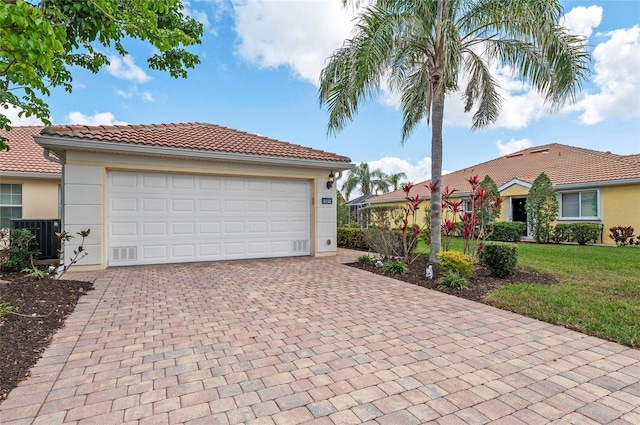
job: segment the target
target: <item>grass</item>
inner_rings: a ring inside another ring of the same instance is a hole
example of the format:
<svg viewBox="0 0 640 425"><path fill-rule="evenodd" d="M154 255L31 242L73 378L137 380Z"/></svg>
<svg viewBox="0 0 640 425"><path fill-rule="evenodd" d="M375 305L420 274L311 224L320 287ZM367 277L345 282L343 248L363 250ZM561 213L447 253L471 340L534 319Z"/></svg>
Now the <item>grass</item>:
<svg viewBox="0 0 640 425"><path fill-rule="evenodd" d="M501 287L488 296L487 301L494 306L582 332L636 348L640 348L640 249L633 247L617 247L562 245L547 245L531 243L518 243L518 266L552 274L560 279L560 284L546 285L527 282ZM462 239L453 239L451 245L452 250L462 250ZM418 249L428 254L428 247L421 245Z"/></svg>

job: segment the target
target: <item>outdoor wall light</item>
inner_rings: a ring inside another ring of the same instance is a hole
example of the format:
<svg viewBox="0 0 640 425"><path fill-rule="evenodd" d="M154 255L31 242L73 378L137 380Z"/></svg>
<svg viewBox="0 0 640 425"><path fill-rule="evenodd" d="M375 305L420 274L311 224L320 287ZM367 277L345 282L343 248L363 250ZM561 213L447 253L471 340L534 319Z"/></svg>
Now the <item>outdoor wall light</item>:
<svg viewBox="0 0 640 425"><path fill-rule="evenodd" d="M331 189L332 188L335 181L335 176L332 170L329 174L327 183L326 185L327 189Z"/></svg>

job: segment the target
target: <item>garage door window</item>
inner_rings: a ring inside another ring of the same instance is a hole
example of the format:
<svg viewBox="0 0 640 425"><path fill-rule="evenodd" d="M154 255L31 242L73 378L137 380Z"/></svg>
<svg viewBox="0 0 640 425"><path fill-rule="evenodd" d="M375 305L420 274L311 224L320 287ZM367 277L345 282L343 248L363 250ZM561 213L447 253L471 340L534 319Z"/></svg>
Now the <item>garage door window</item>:
<svg viewBox="0 0 640 425"><path fill-rule="evenodd" d="M22 184L0 184L0 228L10 228L10 219L17 219L22 218Z"/></svg>

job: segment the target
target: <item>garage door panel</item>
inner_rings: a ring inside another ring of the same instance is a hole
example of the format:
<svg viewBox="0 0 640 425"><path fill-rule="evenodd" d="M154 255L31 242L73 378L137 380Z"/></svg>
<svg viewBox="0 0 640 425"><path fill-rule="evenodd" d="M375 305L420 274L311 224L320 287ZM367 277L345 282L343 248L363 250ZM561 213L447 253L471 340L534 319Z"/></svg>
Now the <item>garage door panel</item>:
<svg viewBox="0 0 640 425"><path fill-rule="evenodd" d="M248 228L249 232L254 233L266 233L268 230L268 223L265 221L249 221L248 224Z"/></svg>
<svg viewBox="0 0 640 425"><path fill-rule="evenodd" d="M171 203L171 208L172 212L177 213L195 213L195 205L196 203L194 199L174 199Z"/></svg>
<svg viewBox="0 0 640 425"><path fill-rule="evenodd" d="M142 212L147 213L160 212L164 213L168 212L167 203L167 199L155 198L142 198Z"/></svg>
<svg viewBox="0 0 640 425"><path fill-rule="evenodd" d="M199 229L200 229L200 233L206 235L212 235L219 234L221 226L220 222L215 221L217 222L200 222Z"/></svg>
<svg viewBox="0 0 640 425"><path fill-rule="evenodd" d="M203 213L217 213L221 211L221 201L217 199L198 199L198 212Z"/></svg>
<svg viewBox="0 0 640 425"><path fill-rule="evenodd" d="M299 255L309 255L311 204L310 184L306 181L253 178L182 175L166 175L149 173L109 172L108 206L109 265L154 264L177 262L202 261Z"/></svg>
<svg viewBox="0 0 640 425"><path fill-rule="evenodd" d="M195 189L195 182L196 178L192 176L174 176L171 180L171 185L173 189Z"/></svg>
<svg viewBox="0 0 640 425"><path fill-rule="evenodd" d="M111 211L118 212L132 212L138 210L138 202L137 198L116 197L112 199L111 206Z"/></svg>
<svg viewBox="0 0 640 425"><path fill-rule="evenodd" d="M172 235L181 235L194 236L196 235L195 231L196 223L192 222L172 222Z"/></svg>
<svg viewBox="0 0 640 425"><path fill-rule="evenodd" d="M135 173L125 173L121 172L116 175L112 176L110 184L112 188L133 188L137 187L138 183L138 175Z"/></svg>
<svg viewBox="0 0 640 425"><path fill-rule="evenodd" d="M142 232L140 236L144 237L149 236L169 236L167 230L167 222L142 222Z"/></svg>
<svg viewBox="0 0 640 425"><path fill-rule="evenodd" d="M142 177L142 187L146 189L159 189L157 188L166 189L167 187L167 176L160 174L143 174Z"/></svg>
<svg viewBox="0 0 640 425"><path fill-rule="evenodd" d="M171 253L173 258L177 258L179 259L184 258L188 259L190 257L195 257L195 246L192 244L171 244Z"/></svg>

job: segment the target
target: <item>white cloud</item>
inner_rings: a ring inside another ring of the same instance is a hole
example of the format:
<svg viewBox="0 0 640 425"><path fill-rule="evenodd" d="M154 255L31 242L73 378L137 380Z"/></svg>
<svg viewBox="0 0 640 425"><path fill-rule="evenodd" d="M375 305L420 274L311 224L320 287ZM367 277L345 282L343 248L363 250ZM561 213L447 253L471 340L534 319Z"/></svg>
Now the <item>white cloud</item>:
<svg viewBox="0 0 640 425"><path fill-rule="evenodd" d="M378 168L387 174L393 174L403 172L407 175L407 180L413 183L424 181L429 179L431 174L431 161L430 157L426 157L418 161L418 164L411 164L409 161L395 157L384 157L377 160L369 162L370 169L374 170Z"/></svg>
<svg viewBox="0 0 640 425"><path fill-rule="evenodd" d="M153 102L154 100L153 95L149 91L145 91L141 92L138 90L137 86L133 86L127 91L122 90L120 89L116 90L116 95L128 99L134 96L140 97L141 99L146 101Z"/></svg>
<svg viewBox="0 0 640 425"><path fill-rule="evenodd" d="M122 58L118 56L110 56L109 58L110 64L105 67L108 73L118 78L134 81L138 83L144 83L152 79L143 69L142 69L135 64L132 56L127 55Z"/></svg>
<svg viewBox="0 0 640 425"><path fill-rule="evenodd" d="M29 117L23 116L19 116L22 109L12 105L9 105L9 108L5 109L3 104L0 104L0 113L6 116L10 121L12 126L35 126L44 125L41 120L34 116Z"/></svg>
<svg viewBox="0 0 640 425"><path fill-rule="evenodd" d="M93 125L125 125L130 123L116 120L114 115L110 112L95 113L94 115L85 115L78 111L74 111L67 114L68 124Z"/></svg>
<svg viewBox="0 0 640 425"><path fill-rule="evenodd" d="M501 139L496 142L498 149L501 156L508 155L515 152L525 149L529 148L534 145L530 140L525 138L526 139L518 139L520 140L511 139L509 142L503 143Z"/></svg>
<svg viewBox="0 0 640 425"><path fill-rule="evenodd" d="M579 6L572 9L561 18L560 24L567 28L571 34L584 36L586 38L590 37L594 29L600 25L602 19L603 13L602 7L593 5L588 7Z"/></svg>
<svg viewBox="0 0 640 425"><path fill-rule="evenodd" d="M217 31L212 27L206 12L202 10L196 10L192 5L190 1L183 1L182 3L184 8L183 11L185 15L190 17L199 22L203 25L205 31L207 31L212 34L217 34Z"/></svg>
<svg viewBox="0 0 640 425"><path fill-rule="evenodd" d="M583 94L576 104L568 107L567 110L577 110L582 112L580 118L583 123L590 125L600 122L610 117L615 117L625 119L640 116L640 55L640 25L636 25L630 28L616 30L603 34L597 34L607 38L607 40L597 45L593 50L593 54L595 74L593 80L599 91L594 94Z"/></svg>
<svg viewBox="0 0 640 425"><path fill-rule="evenodd" d="M233 7L237 32L240 41L238 52L242 58L261 67L270 68L288 66L296 76L317 86L320 72L325 65L327 59L343 42L351 33L355 12L343 9L341 1L307 1L303 0L281 1L255 0L235 0Z"/></svg>

